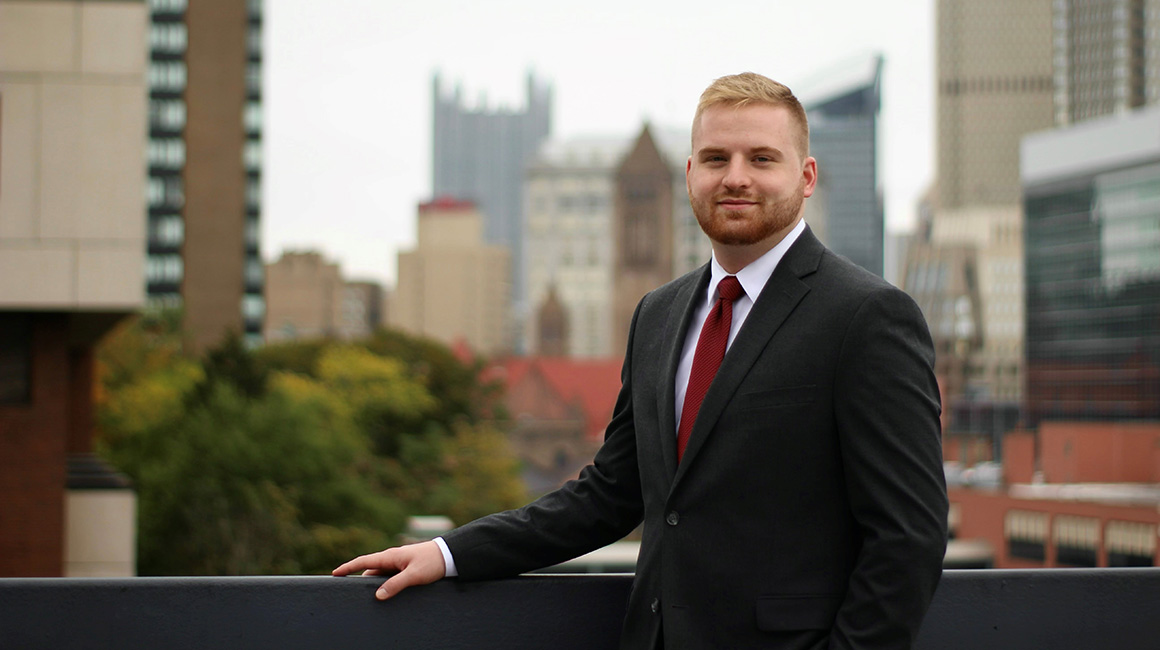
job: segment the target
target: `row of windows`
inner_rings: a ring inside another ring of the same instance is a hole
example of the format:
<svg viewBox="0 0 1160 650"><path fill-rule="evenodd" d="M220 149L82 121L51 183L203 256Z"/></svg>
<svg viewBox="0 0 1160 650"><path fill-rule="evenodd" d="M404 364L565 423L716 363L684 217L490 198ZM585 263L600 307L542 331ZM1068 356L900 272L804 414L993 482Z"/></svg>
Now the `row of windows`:
<svg viewBox="0 0 1160 650"><path fill-rule="evenodd" d="M247 35L247 44L248 52L252 58L261 56L262 46L261 28L260 24L251 23Z"/></svg>
<svg viewBox="0 0 1160 650"><path fill-rule="evenodd" d="M152 128L165 131L180 132L185 128L187 114L185 102L181 99L151 99L150 104L150 124ZM262 123L262 110L261 103L257 101L247 101L243 108L242 122L246 133L252 135L260 135Z"/></svg>
<svg viewBox="0 0 1160 650"><path fill-rule="evenodd" d="M150 63L148 70L148 82L151 89L163 92L181 92L185 89L187 82L187 71L186 64L181 61L155 61Z"/></svg>
<svg viewBox="0 0 1160 650"><path fill-rule="evenodd" d="M951 79L940 82L940 93L954 95L973 93L1006 92L1040 92L1053 90L1053 81L1051 77L1043 76L1036 77L998 78L993 77L964 79Z"/></svg>
<svg viewBox="0 0 1160 650"><path fill-rule="evenodd" d="M188 32L185 24L177 21L172 23L153 23L150 30L150 47L152 51L157 52L180 54L186 51L188 44Z"/></svg>
<svg viewBox="0 0 1160 650"><path fill-rule="evenodd" d="M260 229L258 217L248 216L246 219L244 229L244 240L247 250L255 250L258 248L260 236Z"/></svg>
<svg viewBox="0 0 1160 650"><path fill-rule="evenodd" d="M184 262L180 254L170 254L152 255L148 256L146 264L146 279L148 284L179 284L183 280L184 270ZM259 259L252 258L246 260L244 271L245 286L260 290L264 282L264 267ZM249 318L261 318L264 313L264 303L260 295L247 295L243 302L243 315Z"/></svg>
<svg viewBox="0 0 1160 650"><path fill-rule="evenodd" d="M174 310L182 308L183 303L182 296L178 293L170 292L149 293L146 302L147 310L154 311Z"/></svg>
<svg viewBox="0 0 1160 650"><path fill-rule="evenodd" d="M168 214L152 218L150 222L150 241L156 243L172 247L180 246L184 240L184 222L180 215Z"/></svg>
<svg viewBox="0 0 1160 650"><path fill-rule="evenodd" d="M246 85L248 96L253 97L258 97L261 95L262 73L262 67L260 63L256 62L251 62L247 64L246 75Z"/></svg>
<svg viewBox="0 0 1160 650"><path fill-rule="evenodd" d="M1100 523L1097 518L1058 514L1051 518L1047 513L1011 509L1005 516L1004 533L1010 557L1045 562L1048 543L1055 546L1057 564L1096 567L1101 536ZM1103 542L1108 558L1108 566L1153 566L1157 540L1157 529L1155 525L1137 522L1110 521L1103 528Z"/></svg>
<svg viewBox="0 0 1160 650"><path fill-rule="evenodd" d="M260 180L256 177L251 176L247 179L246 192L246 202L247 208L257 209L260 205L261 201L261 193Z"/></svg>
<svg viewBox="0 0 1160 650"><path fill-rule="evenodd" d="M243 148L243 162L247 171L259 171L261 167L261 145L260 141L254 140L247 140Z"/></svg>
<svg viewBox="0 0 1160 650"><path fill-rule="evenodd" d="M184 12L187 8L188 0L149 0L149 7L152 13L177 13Z"/></svg>
<svg viewBox="0 0 1160 650"><path fill-rule="evenodd" d="M153 209L164 208L178 209L184 206L184 186L180 177L159 177L153 176L148 179L147 190L147 199L149 207Z"/></svg>
<svg viewBox="0 0 1160 650"><path fill-rule="evenodd" d="M182 282L184 269L182 256L175 254L168 254L164 255L152 255L147 258L146 267L146 281L151 284L157 283L176 284Z"/></svg>
<svg viewBox="0 0 1160 650"><path fill-rule="evenodd" d="M150 116L150 124L152 128L161 130L179 132L184 129L186 122L186 106L184 101L180 99L152 99L149 104Z"/></svg>
<svg viewBox="0 0 1160 650"><path fill-rule="evenodd" d="M255 320L260 322L264 318L265 312L265 303L263 297L259 295L249 294L245 294L242 300L242 313L244 318L248 320Z"/></svg>
<svg viewBox="0 0 1160 650"><path fill-rule="evenodd" d="M177 138L155 138L148 141L148 162L151 167L162 167L170 169L180 169L184 166L186 149L184 140Z"/></svg>
<svg viewBox="0 0 1160 650"><path fill-rule="evenodd" d="M261 103L256 101L249 101L244 105L243 112L243 123L246 134L258 134L261 132L262 120Z"/></svg>

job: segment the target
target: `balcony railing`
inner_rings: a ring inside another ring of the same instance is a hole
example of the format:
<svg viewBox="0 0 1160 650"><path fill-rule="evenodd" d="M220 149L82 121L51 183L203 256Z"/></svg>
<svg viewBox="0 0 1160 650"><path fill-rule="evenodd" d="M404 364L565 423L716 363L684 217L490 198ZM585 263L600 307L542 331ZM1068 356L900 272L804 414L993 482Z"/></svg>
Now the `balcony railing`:
<svg viewBox="0 0 1160 650"><path fill-rule="evenodd" d="M632 577L625 575L535 575L500 581L467 583L450 580L406 591L384 604L372 597L381 578L277 577L81 579L77 578L0 578L0 647L26 650L107 648L230 649L400 648L410 650L461 648L585 650L615 648ZM1160 568L1126 569L961 570L946 571L915 646L918 650L1060 650L1102 648L1154 650L1160 645Z"/></svg>

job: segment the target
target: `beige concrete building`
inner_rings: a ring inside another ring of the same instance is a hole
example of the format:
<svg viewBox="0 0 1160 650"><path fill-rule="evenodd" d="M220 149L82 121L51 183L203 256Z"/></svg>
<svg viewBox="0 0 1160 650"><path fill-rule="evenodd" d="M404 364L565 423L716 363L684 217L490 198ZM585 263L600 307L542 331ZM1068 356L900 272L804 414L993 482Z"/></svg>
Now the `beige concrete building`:
<svg viewBox="0 0 1160 650"><path fill-rule="evenodd" d="M484 354L498 354L510 351L507 323L510 310L510 254L502 247L485 244L482 235L483 217L472 203L448 198L442 198L419 205L417 247L398 256L398 283L392 301L389 319L390 324L412 333L430 337L448 344L464 341L475 351Z"/></svg>
<svg viewBox="0 0 1160 650"><path fill-rule="evenodd" d="M135 564L135 506L125 483L91 455L94 348L108 329L143 306L145 235L140 199L145 195L147 8L143 1L7 0L0 4L0 575L132 575Z"/></svg>
<svg viewBox="0 0 1160 650"><path fill-rule="evenodd" d="M1019 162L1019 141L1024 134L1053 126L1052 0L939 0L937 6L936 46L938 215L944 210L994 205L1012 206L1020 203Z"/></svg>
<svg viewBox="0 0 1160 650"><path fill-rule="evenodd" d="M930 227L930 245L947 247L946 263L973 263L981 312L981 344L962 362L966 378L955 383L964 393L948 396L950 402L965 395L968 401L1017 404L1023 381L1023 273L1021 185L1019 179L1019 142L1024 134L1050 127L1054 121L1052 0L939 0L937 7L937 184L931 199L933 215ZM943 350L957 347L954 341L935 341ZM961 278L966 271L960 268L953 274ZM928 314L928 320L936 320L940 315Z"/></svg>
<svg viewBox="0 0 1160 650"><path fill-rule="evenodd" d="M382 286L373 282L348 282L344 280L339 265L328 261L318 252L285 252L277 261L266 266L265 284L267 308L264 334L266 342L319 338L357 339L368 336L381 324Z"/></svg>
<svg viewBox="0 0 1160 650"><path fill-rule="evenodd" d="M264 335L267 342L287 340L337 337L343 296L343 282L338 265L327 261L318 252L286 252L276 261L266 266L265 280L267 308Z"/></svg>

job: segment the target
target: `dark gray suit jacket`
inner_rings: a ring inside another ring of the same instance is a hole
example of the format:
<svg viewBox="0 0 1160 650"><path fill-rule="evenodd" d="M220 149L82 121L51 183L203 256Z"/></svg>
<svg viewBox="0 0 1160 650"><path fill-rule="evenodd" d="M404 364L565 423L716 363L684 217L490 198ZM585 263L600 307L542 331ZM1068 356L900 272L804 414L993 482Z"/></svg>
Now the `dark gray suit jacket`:
<svg viewBox="0 0 1160 650"><path fill-rule="evenodd" d="M642 544L622 637L622 648L653 648L662 633L665 648L905 648L913 641L938 581L946 542L947 502L940 450L939 398L929 332L917 306L905 293L824 248L808 228L787 252L753 306L705 398L680 467L676 459L674 375L695 303L703 298L709 277L708 265L647 294L636 308L622 372L622 387L602 449L577 480L523 508L479 519L444 536L462 579L498 578L560 562L620 539L643 521Z"/></svg>

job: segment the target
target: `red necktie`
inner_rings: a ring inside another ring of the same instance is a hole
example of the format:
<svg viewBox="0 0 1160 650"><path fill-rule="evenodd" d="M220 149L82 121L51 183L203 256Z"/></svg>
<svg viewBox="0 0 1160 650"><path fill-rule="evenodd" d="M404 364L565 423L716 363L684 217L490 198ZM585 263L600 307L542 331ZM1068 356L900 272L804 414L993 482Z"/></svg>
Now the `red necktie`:
<svg viewBox="0 0 1160 650"><path fill-rule="evenodd" d="M695 349L694 358L686 391L677 438L678 463L682 458L703 399L724 357L731 326L733 302L745 294L736 276L726 276L719 283L717 289L718 297L704 323Z"/></svg>

